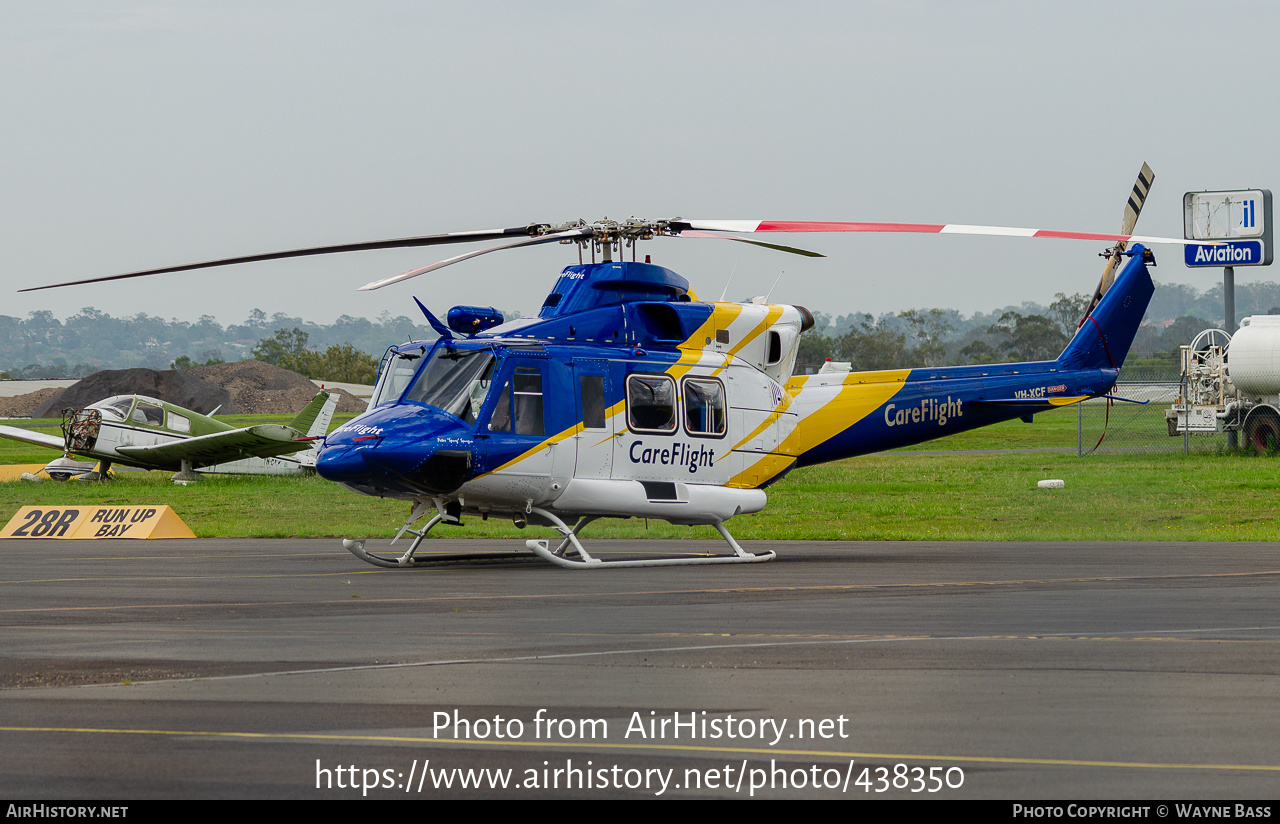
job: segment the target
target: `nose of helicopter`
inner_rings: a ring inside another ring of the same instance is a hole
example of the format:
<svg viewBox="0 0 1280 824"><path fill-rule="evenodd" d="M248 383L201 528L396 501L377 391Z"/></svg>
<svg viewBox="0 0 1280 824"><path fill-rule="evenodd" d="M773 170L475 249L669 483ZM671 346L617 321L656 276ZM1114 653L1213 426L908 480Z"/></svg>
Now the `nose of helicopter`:
<svg viewBox="0 0 1280 824"><path fill-rule="evenodd" d="M473 434L455 420L433 410L418 410L394 416L379 415L377 421L365 415L330 434L321 448L315 468L322 477L361 491L373 490L417 496L424 494L446 494L456 490L471 477L477 465Z"/></svg>

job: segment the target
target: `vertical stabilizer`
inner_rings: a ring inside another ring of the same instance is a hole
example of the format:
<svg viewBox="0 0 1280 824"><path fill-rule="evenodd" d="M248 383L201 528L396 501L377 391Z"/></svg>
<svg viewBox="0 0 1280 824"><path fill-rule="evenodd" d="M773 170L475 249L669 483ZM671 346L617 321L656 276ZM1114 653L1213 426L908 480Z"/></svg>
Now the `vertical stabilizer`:
<svg viewBox="0 0 1280 824"><path fill-rule="evenodd" d="M337 395L321 391L307 405L288 425L308 436L323 436L327 431L337 404Z"/></svg>
<svg viewBox="0 0 1280 824"><path fill-rule="evenodd" d="M312 442L310 447L295 456L303 467L315 467L317 458L318 447L327 431L336 408L338 397L337 393L319 392L289 425L295 429L304 432L306 436L321 439Z"/></svg>
<svg viewBox="0 0 1280 824"><path fill-rule="evenodd" d="M1125 253L1129 260L1099 303L1085 319L1074 337L1060 356L1058 361L1062 369L1120 368L1129 350L1155 289L1143 259L1150 256L1143 246L1135 244L1132 250Z"/></svg>

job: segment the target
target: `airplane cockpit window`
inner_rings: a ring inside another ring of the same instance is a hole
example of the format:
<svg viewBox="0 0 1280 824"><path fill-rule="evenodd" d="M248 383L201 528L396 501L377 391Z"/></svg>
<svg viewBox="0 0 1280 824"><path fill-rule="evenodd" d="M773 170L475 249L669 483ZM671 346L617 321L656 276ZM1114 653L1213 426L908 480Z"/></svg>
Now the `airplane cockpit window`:
<svg viewBox="0 0 1280 824"><path fill-rule="evenodd" d="M445 348L433 356L404 395L404 400L434 406L469 423L475 423L475 415L488 393L495 359L490 350L457 350Z"/></svg>
<svg viewBox="0 0 1280 824"><path fill-rule="evenodd" d="M143 401L139 401L136 406L130 418L135 422L155 426L162 426L164 422L165 413L162 407Z"/></svg>
<svg viewBox="0 0 1280 824"><path fill-rule="evenodd" d="M124 421L128 419L129 411L134 399L128 396L117 396L92 404L87 408L98 410L106 418L119 421Z"/></svg>
<svg viewBox="0 0 1280 824"><path fill-rule="evenodd" d="M675 382L670 378L662 375L632 374L627 379L628 426L634 431L661 433L675 433L677 416Z"/></svg>
<svg viewBox="0 0 1280 824"><path fill-rule="evenodd" d="M398 400L418 369L423 351L398 352L390 349L384 356L374 393L371 408L392 403Z"/></svg>
<svg viewBox="0 0 1280 824"><path fill-rule="evenodd" d="M726 433L726 412L725 395L723 385L717 380L687 378L683 383L685 418L685 430L693 435L721 437Z"/></svg>
<svg viewBox="0 0 1280 824"><path fill-rule="evenodd" d="M504 385L495 405L488 426L489 431L544 437L545 431L543 395L543 379L541 369L537 367L517 367Z"/></svg>
<svg viewBox="0 0 1280 824"><path fill-rule="evenodd" d="M177 414L173 412L168 412L167 417L167 428L176 432L189 433L191 428L190 419L185 416Z"/></svg>

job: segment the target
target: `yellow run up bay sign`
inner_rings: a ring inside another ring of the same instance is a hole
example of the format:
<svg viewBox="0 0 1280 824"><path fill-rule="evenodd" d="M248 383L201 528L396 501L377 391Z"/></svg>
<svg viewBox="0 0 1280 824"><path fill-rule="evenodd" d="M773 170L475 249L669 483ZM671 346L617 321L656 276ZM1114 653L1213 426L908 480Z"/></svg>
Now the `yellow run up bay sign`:
<svg viewBox="0 0 1280 824"><path fill-rule="evenodd" d="M194 533L168 505L150 506L114 506L45 507L27 506L21 508L0 532L0 538L77 539L112 538L195 538Z"/></svg>

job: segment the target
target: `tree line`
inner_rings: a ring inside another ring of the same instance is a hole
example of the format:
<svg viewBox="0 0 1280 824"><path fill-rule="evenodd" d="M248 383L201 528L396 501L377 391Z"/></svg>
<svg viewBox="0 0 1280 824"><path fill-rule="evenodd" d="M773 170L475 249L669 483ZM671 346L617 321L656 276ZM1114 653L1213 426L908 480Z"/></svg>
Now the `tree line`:
<svg viewBox="0 0 1280 824"><path fill-rule="evenodd" d="M255 309L243 323L223 326L207 314L194 323L139 314L119 319L88 306L62 321L46 310L31 313L25 320L0 314L0 378L43 379L82 377L100 370L139 367L163 369L253 358L297 365L302 373L334 368L344 375L361 373L393 343L437 337L428 325L384 311L376 320L343 316L328 326ZM818 327L802 337L798 371L816 370L825 359L852 362L857 369L870 369L1055 358L1073 333L1083 311L1083 296L1058 294L1048 307L1029 302L967 317L952 309L922 308L878 316L858 312L839 316L817 313ZM1222 286L1202 291L1184 284L1158 284L1130 357L1165 365L1175 365L1177 349L1201 329L1222 324ZM1236 284L1236 315L1280 313L1280 285L1271 282ZM317 377L346 382L332 374Z"/></svg>
<svg viewBox="0 0 1280 824"><path fill-rule="evenodd" d="M1090 300L1088 295L1058 293L1048 308L1031 303L965 318L954 310L931 308L884 314L877 318L865 313L835 317L815 312L816 330L802 338L797 363L797 373L815 372L826 360L850 362L855 370L863 370L1044 360L1056 359L1076 331ZM1131 348L1127 365L1177 375L1179 350L1202 329L1222 326L1221 286L1197 295L1192 287L1160 284ZM1236 285L1237 318L1255 314L1280 314L1280 285L1266 283ZM1161 314L1169 310L1182 313L1171 317Z"/></svg>
<svg viewBox="0 0 1280 824"><path fill-rule="evenodd" d="M117 318L88 306L62 321L46 310L34 312L24 319L0 315L0 378L27 379L79 378L100 370L141 367L159 370L250 358L264 339L273 338L277 331L296 329L306 336L307 346L324 353L332 346L347 347L377 359L391 343L434 339L437 334L426 325L385 311L375 320L343 316L327 326L279 313L269 316L256 308L243 323L223 326L207 314L194 323L145 315Z"/></svg>

